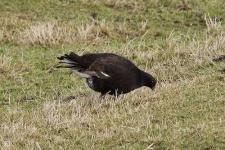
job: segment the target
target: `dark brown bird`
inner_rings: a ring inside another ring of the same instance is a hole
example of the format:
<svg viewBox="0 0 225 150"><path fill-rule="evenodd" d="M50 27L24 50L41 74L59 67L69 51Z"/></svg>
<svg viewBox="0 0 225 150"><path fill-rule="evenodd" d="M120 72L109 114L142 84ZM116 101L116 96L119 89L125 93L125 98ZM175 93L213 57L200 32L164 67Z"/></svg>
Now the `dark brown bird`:
<svg viewBox="0 0 225 150"><path fill-rule="evenodd" d="M140 87L145 86L150 87L148 88L154 89L156 85L156 79L151 75L143 71L138 68L130 61L125 58L112 53L103 53L87 54L80 56L72 52L69 55L65 54L65 55L57 58L62 61L59 63L64 63L67 65L58 66L58 68L70 68L75 73L81 77L86 78L86 81L89 87L94 90L101 93L101 98L107 94L118 96L118 95L127 93Z"/></svg>

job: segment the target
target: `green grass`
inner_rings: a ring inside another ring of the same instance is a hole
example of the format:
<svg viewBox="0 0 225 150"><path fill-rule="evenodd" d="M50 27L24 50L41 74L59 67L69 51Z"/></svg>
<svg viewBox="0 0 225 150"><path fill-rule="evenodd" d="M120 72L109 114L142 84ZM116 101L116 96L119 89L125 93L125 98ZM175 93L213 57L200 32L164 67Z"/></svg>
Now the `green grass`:
<svg viewBox="0 0 225 150"><path fill-rule="evenodd" d="M217 150L225 148L225 108L225 76L221 71L225 66L225 61L217 62L211 60L225 54L224 9L225 5L222 0L212 1L160 1L154 0L150 2L133 0L127 1L111 0L105 1L71 0L65 1L51 0L43 1L25 0L21 1L17 0L10 1L2 0L0 4L0 131L0 149L7 149L194 149ZM99 94L86 87L85 81L66 69L59 70L54 67L58 64L57 57L69 52L73 51L79 54L99 52L112 52L123 56L131 60L140 68L150 73L157 78L158 82L155 92L144 87L115 99L109 95L101 104L98 99ZM74 98L68 102L69 97Z"/></svg>

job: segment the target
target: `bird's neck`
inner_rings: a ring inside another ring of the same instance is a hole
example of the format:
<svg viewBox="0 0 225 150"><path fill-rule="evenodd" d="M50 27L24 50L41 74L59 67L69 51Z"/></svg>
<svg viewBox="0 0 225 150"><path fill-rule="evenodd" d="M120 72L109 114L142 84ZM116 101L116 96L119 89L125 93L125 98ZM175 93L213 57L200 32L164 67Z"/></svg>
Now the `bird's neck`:
<svg viewBox="0 0 225 150"><path fill-rule="evenodd" d="M140 70L140 75L141 81L140 82L140 86L145 86L145 82L146 76L145 72L141 71Z"/></svg>

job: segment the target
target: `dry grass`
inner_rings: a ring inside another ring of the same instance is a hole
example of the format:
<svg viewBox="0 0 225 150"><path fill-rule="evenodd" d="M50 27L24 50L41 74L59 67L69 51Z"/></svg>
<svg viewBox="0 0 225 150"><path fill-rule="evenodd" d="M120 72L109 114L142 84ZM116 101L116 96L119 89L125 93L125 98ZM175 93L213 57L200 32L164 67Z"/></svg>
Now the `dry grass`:
<svg viewBox="0 0 225 150"><path fill-rule="evenodd" d="M58 43L61 38L62 40L63 36L63 31L61 28L57 27L56 23L50 23L51 22L47 23L41 24L35 26L31 26L29 29L25 29L25 31L21 32L19 36L19 38L22 40L17 43L19 43L21 42L25 44L30 44L34 45L37 44L49 46L50 45L54 45ZM70 32L67 33L70 35ZM61 32L59 31L62 30Z"/></svg>
<svg viewBox="0 0 225 150"><path fill-rule="evenodd" d="M225 79L219 70L224 69L224 62L215 62L211 60L225 54L225 35L223 22L218 20L219 16L205 15L201 7L194 6L201 2L173 1L153 1L151 7L143 1L103 1L94 1L80 0L79 7L70 1L66 2L57 2L53 0L48 10L53 13L46 20L38 18L39 13L34 12L37 16L32 16L32 12L26 16L26 9L34 11L32 7L37 6L35 10L39 10L43 7L41 3L35 4L35 1L31 1L32 5L24 4L23 9L25 14L18 17L11 15L7 18L1 17L0 36L0 79L0 149L7 149L224 149L225 145L224 110L224 93ZM117 98L108 96L101 103L98 99L99 94L87 88L83 80L66 70L57 70L53 68L57 63L56 57L66 53L72 49L79 54L91 52L112 52L126 57L131 60L139 67L155 76L158 81L156 90L152 91L145 87L136 90L130 93ZM176 22L181 19L189 17L186 21L201 26L185 26L185 23ZM204 7L219 5L213 2L204 2ZM180 11L180 5L184 5L190 9ZM8 9L13 9L12 5L7 0ZM203 15L195 14L196 10L203 12ZM75 8L80 11L71 13ZM93 12L99 14L93 18ZM54 19L54 12L59 19ZM90 8L91 11L80 8ZM42 17L50 15L46 13ZM62 6L62 11L58 11Z"/></svg>
<svg viewBox="0 0 225 150"><path fill-rule="evenodd" d="M2 73L2 74L7 72L10 71L11 65L11 60L13 59L4 55L1 55L0 58L0 73Z"/></svg>
<svg viewBox="0 0 225 150"><path fill-rule="evenodd" d="M42 22L34 23L37 25L32 25L28 24L25 28L20 30L16 29L4 29L0 30L0 41L7 42L13 42L17 44L18 45L41 45L46 47L50 47L55 46L62 44L71 44L83 42L90 42L97 43L101 42L101 37L107 36L106 37L112 36L110 34L110 27L106 24L104 20L100 22L97 23L93 20L91 24L84 23L80 23L82 24L78 25L72 22L68 22L61 24L60 24L56 22Z"/></svg>
<svg viewBox="0 0 225 150"><path fill-rule="evenodd" d="M108 0L105 5L109 7L111 7L115 9L117 9L122 8L120 9L125 8L132 10L132 12L137 12L141 10L143 10L143 2L142 0L138 2L133 0L130 1L124 0L119 1L121 0Z"/></svg>
<svg viewBox="0 0 225 150"><path fill-rule="evenodd" d="M201 36L197 35L190 40L189 35L176 35L173 31L170 35L166 40L166 46L167 50L162 52L161 53L162 49L158 49L155 53L157 57L161 60L159 64L153 65L153 70L158 74L165 75L159 80L172 82L178 80L184 79L188 77L192 77L196 75L196 71L201 71L206 73L205 67L212 62L212 59L218 57L224 53L225 37L225 33L221 29L221 25L219 24L210 25L207 23L207 31L202 34ZM211 18L207 18L209 19L205 21L210 23ZM149 57L154 57L152 52ZM209 30L214 32L208 33Z"/></svg>
<svg viewBox="0 0 225 150"><path fill-rule="evenodd" d="M208 32L209 31L214 30L218 31L216 30L221 30L222 29L221 22L222 21L220 21L216 18L213 19L213 18L208 15L205 15L204 19L205 19L206 24Z"/></svg>
<svg viewBox="0 0 225 150"><path fill-rule="evenodd" d="M66 44L72 44L78 42L82 42L92 40L96 40L99 36L100 32L95 30L96 27L95 27L93 23L91 25L87 24L86 25L82 24L76 28L75 24L64 25L60 25L57 23L53 23L49 22L47 23L39 23L39 25L33 26L32 26L24 31L23 31L18 35L18 39L15 39L16 42L26 44L30 44L34 45L37 44L45 46L53 46L58 45L63 43Z"/></svg>

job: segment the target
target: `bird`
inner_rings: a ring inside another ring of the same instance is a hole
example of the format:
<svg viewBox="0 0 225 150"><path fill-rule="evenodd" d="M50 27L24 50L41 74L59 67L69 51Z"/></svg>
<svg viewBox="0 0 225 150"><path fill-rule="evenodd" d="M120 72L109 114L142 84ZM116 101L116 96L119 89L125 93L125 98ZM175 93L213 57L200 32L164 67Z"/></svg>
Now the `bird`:
<svg viewBox="0 0 225 150"><path fill-rule="evenodd" d="M86 82L89 87L95 91L101 93L99 98L104 98L107 94L115 96L119 96L119 95L128 93L140 87L145 86L151 88L153 91L157 82L155 78L149 73L143 71L137 67L129 60L122 56L112 53L88 53L81 56L78 55L73 52L69 53L59 57L57 57L60 61L57 68L70 68L76 74L81 77L86 79Z"/></svg>

